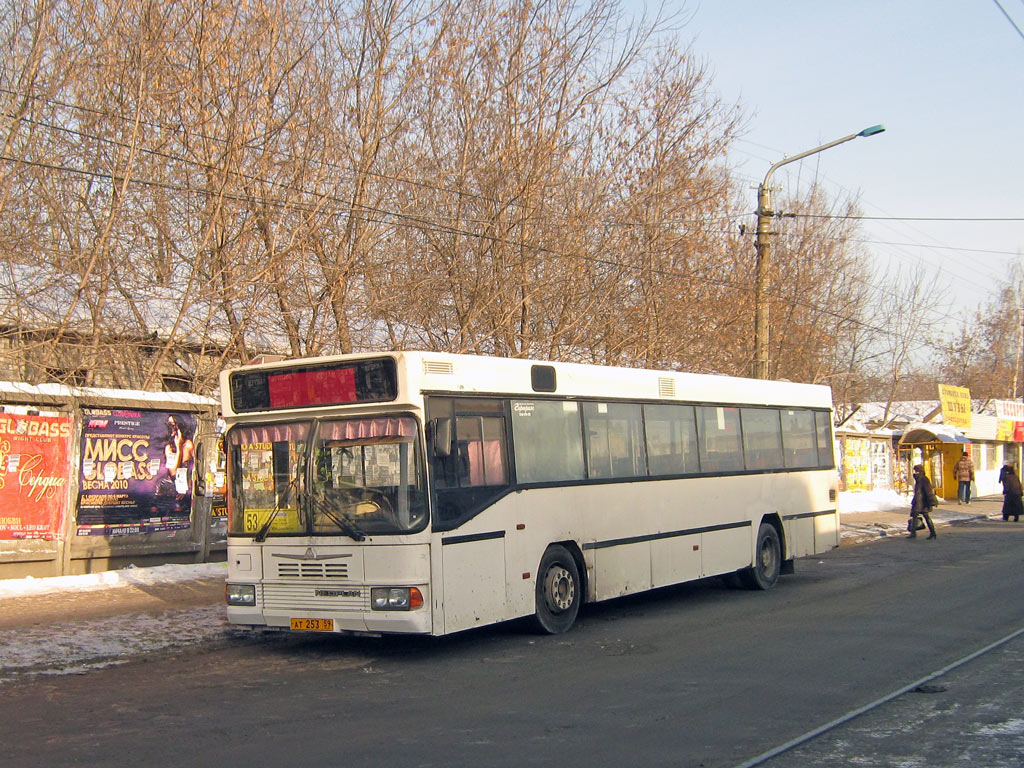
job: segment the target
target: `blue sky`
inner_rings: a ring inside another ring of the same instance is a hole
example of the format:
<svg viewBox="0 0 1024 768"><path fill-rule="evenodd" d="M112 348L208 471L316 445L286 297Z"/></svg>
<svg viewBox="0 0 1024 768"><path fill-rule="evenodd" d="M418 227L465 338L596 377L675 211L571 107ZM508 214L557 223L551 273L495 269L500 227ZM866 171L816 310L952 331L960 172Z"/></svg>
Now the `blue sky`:
<svg viewBox="0 0 1024 768"><path fill-rule="evenodd" d="M818 173L835 196L856 196L866 217L1024 218L1024 40L993 0L861 0L855 4L830 0L689 0L684 5L677 2L668 9L681 9L690 19L679 36L709 68L713 88L724 101L742 104L749 125L730 158L740 177L756 186L772 163L881 122L887 132L871 138L860 138L780 169L772 181L793 193ZM938 277L951 307L936 307L953 313L973 310L993 292L1011 262L1024 259L1024 222L864 221L862 230L882 274L886 268L908 270L919 264ZM1024 29L1024 0L998 0L1007 13ZM750 189L750 211L756 207L756 191Z"/></svg>

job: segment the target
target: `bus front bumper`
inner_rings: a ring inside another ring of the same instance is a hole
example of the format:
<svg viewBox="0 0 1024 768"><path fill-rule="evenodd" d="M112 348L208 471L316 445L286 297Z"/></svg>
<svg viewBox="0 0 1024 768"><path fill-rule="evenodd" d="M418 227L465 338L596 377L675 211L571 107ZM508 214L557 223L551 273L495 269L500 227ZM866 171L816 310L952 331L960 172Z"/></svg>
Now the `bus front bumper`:
<svg viewBox="0 0 1024 768"><path fill-rule="evenodd" d="M367 633L376 634L387 633L430 634L432 630L431 612L426 606L410 611L385 611L333 612L302 610L294 610L284 613L249 607L227 606L227 618L231 624L243 628L295 631L312 631L342 633Z"/></svg>

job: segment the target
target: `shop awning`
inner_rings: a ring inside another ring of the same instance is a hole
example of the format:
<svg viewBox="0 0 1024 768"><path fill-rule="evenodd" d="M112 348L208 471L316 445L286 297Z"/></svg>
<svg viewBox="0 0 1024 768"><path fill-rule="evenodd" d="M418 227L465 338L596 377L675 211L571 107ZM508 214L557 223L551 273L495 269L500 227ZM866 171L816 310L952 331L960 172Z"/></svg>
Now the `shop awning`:
<svg viewBox="0 0 1024 768"><path fill-rule="evenodd" d="M938 442L968 444L972 442L966 437L948 428L943 428L938 425L918 425L909 425L900 439L899 444L921 444Z"/></svg>

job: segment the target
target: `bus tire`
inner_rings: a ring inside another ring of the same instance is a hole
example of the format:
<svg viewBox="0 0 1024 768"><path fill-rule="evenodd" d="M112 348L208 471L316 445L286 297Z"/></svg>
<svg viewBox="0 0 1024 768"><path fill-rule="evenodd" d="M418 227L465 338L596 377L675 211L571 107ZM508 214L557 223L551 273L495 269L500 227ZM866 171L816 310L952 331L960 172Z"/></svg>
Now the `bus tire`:
<svg viewBox="0 0 1024 768"><path fill-rule="evenodd" d="M571 554L563 546L553 545L545 551L539 566L535 591L535 623L539 631L548 634L560 634L569 630L575 621L582 600L580 579L577 565Z"/></svg>
<svg viewBox="0 0 1024 768"><path fill-rule="evenodd" d="M749 589L758 590L766 590L772 587L778 579L781 569L781 545L777 530L769 523L762 523L759 529L756 543L754 564L740 573L745 584Z"/></svg>

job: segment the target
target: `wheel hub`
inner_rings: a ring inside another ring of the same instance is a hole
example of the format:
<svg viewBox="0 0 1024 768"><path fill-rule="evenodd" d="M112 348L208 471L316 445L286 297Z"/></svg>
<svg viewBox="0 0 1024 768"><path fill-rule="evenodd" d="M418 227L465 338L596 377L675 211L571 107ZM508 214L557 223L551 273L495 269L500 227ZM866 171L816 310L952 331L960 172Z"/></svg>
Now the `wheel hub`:
<svg viewBox="0 0 1024 768"><path fill-rule="evenodd" d="M549 569L545 577L544 593L547 606L553 612L562 612L567 610L572 606L575 596L575 584L571 574L559 564Z"/></svg>

